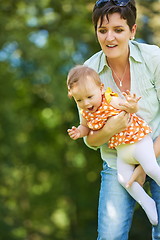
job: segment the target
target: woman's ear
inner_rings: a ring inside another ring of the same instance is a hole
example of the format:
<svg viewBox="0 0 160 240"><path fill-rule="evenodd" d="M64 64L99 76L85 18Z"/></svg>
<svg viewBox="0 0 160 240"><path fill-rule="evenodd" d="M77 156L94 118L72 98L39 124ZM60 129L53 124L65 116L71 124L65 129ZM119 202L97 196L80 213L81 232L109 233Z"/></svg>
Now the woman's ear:
<svg viewBox="0 0 160 240"><path fill-rule="evenodd" d="M130 39L133 40L134 40L137 28L137 26L138 25L134 24L131 31L131 35Z"/></svg>

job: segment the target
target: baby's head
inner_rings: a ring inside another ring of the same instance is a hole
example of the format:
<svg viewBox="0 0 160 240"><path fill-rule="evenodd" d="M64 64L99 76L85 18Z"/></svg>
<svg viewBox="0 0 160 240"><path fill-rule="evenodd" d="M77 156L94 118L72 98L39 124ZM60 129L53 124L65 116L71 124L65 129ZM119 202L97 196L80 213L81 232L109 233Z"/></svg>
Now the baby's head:
<svg viewBox="0 0 160 240"><path fill-rule="evenodd" d="M91 68L88 67L84 65L78 65L74 67L69 71L67 79L68 95L70 97L72 97L72 90L76 85L76 87L78 86L82 88L86 89L86 84L91 84L89 83L93 82L99 87L101 87L101 82L99 76L96 72L96 71ZM88 78L89 76L89 80L88 82Z"/></svg>
<svg viewBox="0 0 160 240"><path fill-rule="evenodd" d="M76 67L72 68L69 72L67 79L68 93L69 98L73 97L77 104L79 108L91 111L96 111L99 106L100 106L102 99L102 94L104 93L102 84L101 83L99 76L96 72L95 70L84 65L77 65Z"/></svg>

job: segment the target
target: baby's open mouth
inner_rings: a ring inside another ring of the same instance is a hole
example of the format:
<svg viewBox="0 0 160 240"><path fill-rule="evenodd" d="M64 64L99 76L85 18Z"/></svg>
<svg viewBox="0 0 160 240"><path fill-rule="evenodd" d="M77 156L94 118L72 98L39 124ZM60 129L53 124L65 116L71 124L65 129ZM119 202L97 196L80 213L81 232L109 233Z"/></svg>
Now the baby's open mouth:
<svg viewBox="0 0 160 240"><path fill-rule="evenodd" d="M93 111L94 107L93 105L92 107L88 108L89 111Z"/></svg>

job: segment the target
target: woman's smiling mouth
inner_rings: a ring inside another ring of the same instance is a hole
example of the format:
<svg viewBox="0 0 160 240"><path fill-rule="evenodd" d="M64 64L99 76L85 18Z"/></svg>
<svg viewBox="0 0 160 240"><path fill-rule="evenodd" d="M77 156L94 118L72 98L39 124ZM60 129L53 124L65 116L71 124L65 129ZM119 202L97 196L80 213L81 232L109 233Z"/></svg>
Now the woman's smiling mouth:
<svg viewBox="0 0 160 240"><path fill-rule="evenodd" d="M118 45L105 45L109 48L113 48L117 46Z"/></svg>

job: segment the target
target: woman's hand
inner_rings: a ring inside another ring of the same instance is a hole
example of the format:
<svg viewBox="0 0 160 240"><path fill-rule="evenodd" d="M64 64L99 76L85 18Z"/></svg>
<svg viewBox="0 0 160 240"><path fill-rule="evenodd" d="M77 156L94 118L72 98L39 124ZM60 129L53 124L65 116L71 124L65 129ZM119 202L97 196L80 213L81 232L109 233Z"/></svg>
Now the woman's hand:
<svg viewBox="0 0 160 240"><path fill-rule="evenodd" d="M130 186L134 183L132 182L137 182L143 187L144 182L145 184L146 174L143 169L141 165L138 165L135 169L131 177L126 186L126 188L132 187Z"/></svg>
<svg viewBox="0 0 160 240"><path fill-rule="evenodd" d="M115 134L125 130L131 123L130 114L125 111L120 112L118 115L117 115L109 118L106 124L106 126L107 124L109 129L110 127L112 134L113 132L112 136L115 135Z"/></svg>
<svg viewBox="0 0 160 240"><path fill-rule="evenodd" d="M107 142L111 137L117 133L118 133L125 130L131 123L130 114L125 112L126 111L123 111L118 114L118 115L110 117L107 121L105 125L102 129L95 131L90 131L89 135L87 137L87 141L88 145L95 147L99 147L100 146Z"/></svg>

